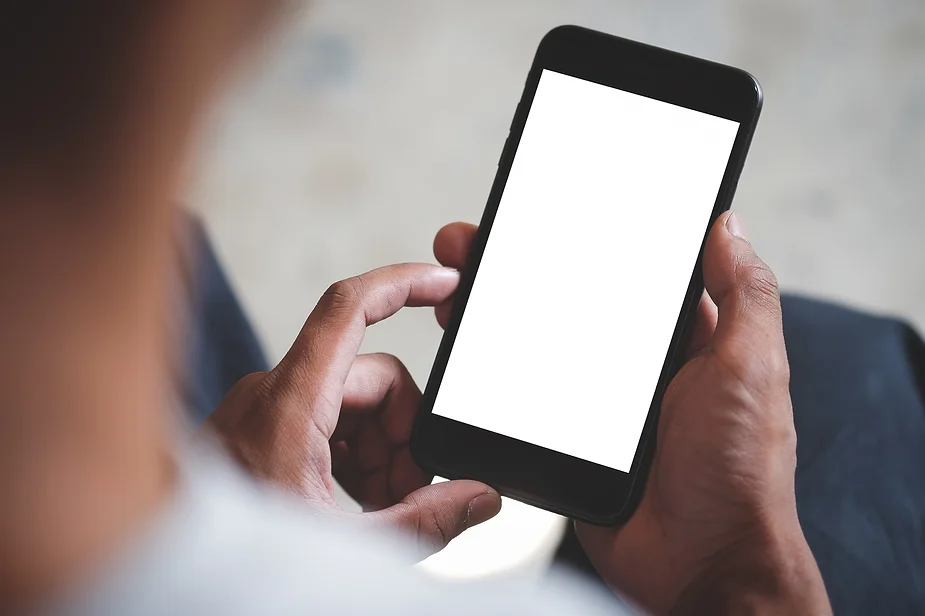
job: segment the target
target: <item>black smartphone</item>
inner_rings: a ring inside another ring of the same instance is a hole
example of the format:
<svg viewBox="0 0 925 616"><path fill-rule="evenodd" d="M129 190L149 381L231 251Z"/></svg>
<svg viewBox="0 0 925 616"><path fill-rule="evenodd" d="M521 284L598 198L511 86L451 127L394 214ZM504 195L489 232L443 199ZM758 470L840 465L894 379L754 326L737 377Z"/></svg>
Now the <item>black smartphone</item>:
<svg viewBox="0 0 925 616"><path fill-rule="evenodd" d="M730 206L763 100L757 80L742 70L574 26L562 26L546 34L538 49L499 162L496 178L455 298L454 308L427 385L410 444L418 465L442 477L477 479L520 501L601 526L619 524L630 516L641 498L652 453L662 395L682 360L685 343L703 288L700 260L706 235L713 221Z"/></svg>

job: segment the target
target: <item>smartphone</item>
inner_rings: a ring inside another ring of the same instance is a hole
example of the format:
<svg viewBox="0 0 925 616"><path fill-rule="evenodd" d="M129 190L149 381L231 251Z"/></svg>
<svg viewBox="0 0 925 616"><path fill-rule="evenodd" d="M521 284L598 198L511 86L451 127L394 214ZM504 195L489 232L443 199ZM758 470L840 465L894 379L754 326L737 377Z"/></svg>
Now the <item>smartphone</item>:
<svg viewBox="0 0 925 616"><path fill-rule="evenodd" d="M422 401L411 442L412 456L421 467L443 477L476 479L515 499L592 524L613 525L626 521L640 501L653 449L662 394L682 361L685 344L703 288L700 260L707 232L717 217L729 208L761 108L762 92L755 78L742 70L578 27L562 25L547 34L539 46L498 165L497 174Z"/></svg>

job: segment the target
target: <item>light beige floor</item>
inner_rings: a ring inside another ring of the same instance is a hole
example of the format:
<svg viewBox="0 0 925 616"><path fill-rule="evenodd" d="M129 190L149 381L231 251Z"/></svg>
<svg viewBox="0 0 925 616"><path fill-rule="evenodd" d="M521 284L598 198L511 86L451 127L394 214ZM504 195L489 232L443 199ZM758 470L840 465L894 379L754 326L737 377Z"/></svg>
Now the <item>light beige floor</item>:
<svg viewBox="0 0 925 616"><path fill-rule="evenodd" d="M759 77L766 95L764 112L736 198L755 243L788 289L901 315L925 328L925 39L925 4L920 0L468 0L317 0L310 11L297 15L217 117L204 143L202 163L195 173L189 201L203 213L235 285L274 359L284 352L319 295L333 281L390 262L429 259L432 234L451 220L478 221L533 51L543 32L560 23L576 23L744 67ZM468 576L521 568L538 571L562 527L558 519L522 506L506 506L506 513L428 564L433 571ZM390 351L403 359L419 382L425 381L440 334L428 311L408 311L370 330L364 349Z"/></svg>

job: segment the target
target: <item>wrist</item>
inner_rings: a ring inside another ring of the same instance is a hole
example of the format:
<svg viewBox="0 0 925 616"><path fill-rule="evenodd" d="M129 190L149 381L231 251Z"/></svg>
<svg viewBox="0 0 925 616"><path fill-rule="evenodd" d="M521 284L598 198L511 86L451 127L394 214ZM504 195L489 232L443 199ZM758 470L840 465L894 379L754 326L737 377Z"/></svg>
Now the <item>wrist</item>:
<svg viewBox="0 0 925 616"><path fill-rule="evenodd" d="M697 578L685 588L671 612L673 616L692 614L831 614L831 609L820 572L794 514L794 521L783 529L767 528L761 529L719 552Z"/></svg>

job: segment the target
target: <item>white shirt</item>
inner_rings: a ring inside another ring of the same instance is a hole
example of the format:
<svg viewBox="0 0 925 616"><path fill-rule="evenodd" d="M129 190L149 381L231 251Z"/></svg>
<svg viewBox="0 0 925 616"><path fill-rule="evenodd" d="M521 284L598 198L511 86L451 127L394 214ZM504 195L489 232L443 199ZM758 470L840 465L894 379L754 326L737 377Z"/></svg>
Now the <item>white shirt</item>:
<svg viewBox="0 0 925 616"><path fill-rule="evenodd" d="M414 616L418 615L547 614L626 614L631 612L613 597L563 574L552 575L538 587L509 580L472 584L441 583L427 578L412 568L413 554L401 539L319 515L294 499L253 482L219 453L199 446L184 457L174 499L143 537L117 557L86 586L63 597L43 613L55 616L266 615L312 614L337 615L368 614Z"/></svg>

